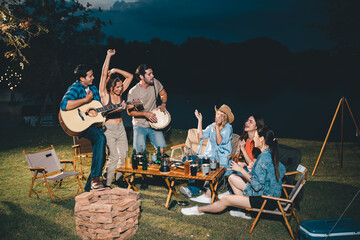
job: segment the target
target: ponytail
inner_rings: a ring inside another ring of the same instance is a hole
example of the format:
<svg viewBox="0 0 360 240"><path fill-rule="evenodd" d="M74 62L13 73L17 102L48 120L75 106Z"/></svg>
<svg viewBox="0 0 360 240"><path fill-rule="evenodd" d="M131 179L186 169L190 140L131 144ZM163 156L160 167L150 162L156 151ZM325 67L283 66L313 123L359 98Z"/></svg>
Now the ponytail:
<svg viewBox="0 0 360 240"><path fill-rule="evenodd" d="M279 182L280 179L279 166L278 142L273 131L266 127L265 127L261 129L258 129L258 132L259 136L264 137L265 140L265 144L269 146L270 148L272 158L273 166L274 164L276 178Z"/></svg>

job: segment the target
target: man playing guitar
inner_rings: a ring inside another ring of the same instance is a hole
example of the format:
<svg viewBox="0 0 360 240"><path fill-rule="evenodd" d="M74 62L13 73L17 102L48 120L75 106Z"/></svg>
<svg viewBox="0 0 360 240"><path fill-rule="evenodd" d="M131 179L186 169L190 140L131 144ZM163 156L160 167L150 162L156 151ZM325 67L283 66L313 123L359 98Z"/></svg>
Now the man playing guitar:
<svg viewBox="0 0 360 240"><path fill-rule="evenodd" d="M77 81L72 84L68 89L63 98L60 104L61 111L65 111L72 110L84 104L88 103L93 100L95 100L101 103L99 92L96 86L92 85L94 77L93 74L93 70L88 66L81 64L75 68L74 73ZM105 189L103 185L100 180L100 176L102 175L102 171L105 160L105 152L106 138L103 132L102 128L96 125L92 125L84 131L81 136L89 139L92 144L93 154L91 167L91 171L86 183L85 187L85 191L96 190L103 190Z"/></svg>

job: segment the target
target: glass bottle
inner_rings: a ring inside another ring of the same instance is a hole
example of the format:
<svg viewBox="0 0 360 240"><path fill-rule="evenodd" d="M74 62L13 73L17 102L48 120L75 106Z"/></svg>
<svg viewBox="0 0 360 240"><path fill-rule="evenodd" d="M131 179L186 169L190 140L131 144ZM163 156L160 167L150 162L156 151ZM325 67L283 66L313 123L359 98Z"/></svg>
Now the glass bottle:
<svg viewBox="0 0 360 240"><path fill-rule="evenodd" d="M133 149L132 156L132 168L135 169L133 170L138 169L138 160L136 155L136 151L137 150Z"/></svg>
<svg viewBox="0 0 360 240"><path fill-rule="evenodd" d="M161 164L161 154L160 147L157 147L157 153L156 164Z"/></svg>
<svg viewBox="0 0 360 240"><path fill-rule="evenodd" d="M184 164L184 173L185 175L189 175L190 173L190 164L188 160L186 159L185 163Z"/></svg>
<svg viewBox="0 0 360 240"><path fill-rule="evenodd" d="M146 152L146 148L143 153L142 162L142 170L147 170L148 168L148 161Z"/></svg>

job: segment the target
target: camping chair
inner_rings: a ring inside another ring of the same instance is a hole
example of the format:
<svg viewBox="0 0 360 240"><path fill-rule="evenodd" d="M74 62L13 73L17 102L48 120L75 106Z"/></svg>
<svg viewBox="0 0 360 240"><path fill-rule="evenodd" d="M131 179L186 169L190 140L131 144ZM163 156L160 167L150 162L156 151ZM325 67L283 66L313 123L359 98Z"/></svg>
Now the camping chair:
<svg viewBox="0 0 360 240"><path fill-rule="evenodd" d="M199 155L203 154L204 151L208 142L208 139L203 139L201 142L198 136L197 129L195 128L191 128L193 129L189 129L185 143L184 143L177 145L171 147L171 151L170 160L173 161L182 161L183 157L189 154L194 156L194 154ZM233 154L236 150L237 142L239 141L240 137L239 135L235 134L233 134L231 142L232 142L232 150L231 154ZM176 150L180 150L181 154L177 156L173 156ZM200 142L201 144L201 149L200 146ZM232 156L232 155L229 155L229 157Z"/></svg>
<svg viewBox="0 0 360 240"><path fill-rule="evenodd" d="M291 172L296 171L301 161L301 153L298 149L281 144L279 144L278 147L278 156L281 163L285 166L287 174L289 172ZM293 175L286 175L283 179L283 183L294 185L296 174L291 174Z"/></svg>
<svg viewBox="0 0 360 240"><path fill-rule="evenodd" d="M23 149L23 153L28 163L30 171L33 173L33 176L29 194L30 198L33 191L37 196L41 193L46 193L46 191L36 191L33 189L35 181L40 181L45 183L49 194L52 200L55 198L53 196L60 198L62 200L77 195L80 189L82 193L84 190L78 176L78 172L63 171L61 164L65 162L58 159L58 157L52 144L51 147L45 149L38 152L30 153L32 152L25 152ZM63 183L63 180L72 177L75 176L78 182L77 189L76 193L69 196L61 197L54 193L57 185L51 188L49 182L54 182L59 184Z"/></svg>
<svg viewBox="0 0 360 240"><path fill-rule="evenodd" d="M260 209L250 208L245 209L251 211L258 212L258 213L255 219L249 232L251 234L254 228L260 217L261 213L264 213L283 216L283 218L293 240L294 238L293 232L291 229L288 219L289 217L289 221L291 217L294 216L299 226L300 223L299 220L295 213L294 202L298 195L300 191L306 182L306 176L307 170L303 165L299 165L296 171L290 172L286 175L291 175L301 173L300 177L297 181L295 185L283 184L283 189L286 197L282 198L273 197L269 196L262 196L264 201ZM276 201L278 208L274 210L266 210L266 203L269 201ZM286 188L292 188L292 191L288 195Z"/></svg>
<svg viewBox="0 0 360 240"><path fill-rule="evenodd" d="M84 137L75 137L74 135L73 140L74 155L75 167L80 167L79 171L79 175L82 177L80 178L86 180L86 176L84 175L83 166L83 161L88 158L92 159L92 145L90 140Z"/></svg>
<svg viewBox="0 0 360 240"><path fill-rule="evenodd" d="M201 151L199 154L198 152L200 145L200 140L198 137L197 128L192 128L194 129L189 129L185 143L184 143L177 145L171 147L171 151L170 160L173 161L182 161L183 157L187 155L203 154L204 151L206 147L208 140L209 139L204 139L202 142ZM174 158L174 154L176 150L180 150L181 154L175 157Z"/></svg>

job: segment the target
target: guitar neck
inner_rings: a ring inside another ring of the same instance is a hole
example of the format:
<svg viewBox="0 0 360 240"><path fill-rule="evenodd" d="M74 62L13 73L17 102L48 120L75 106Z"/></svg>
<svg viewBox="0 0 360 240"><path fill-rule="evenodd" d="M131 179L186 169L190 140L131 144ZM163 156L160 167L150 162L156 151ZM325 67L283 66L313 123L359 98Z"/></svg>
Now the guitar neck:
<svg viewBox="0 0 360 240"><path fill-rule="evenodd" d="M101 108L97 108L95 109L97 113L98 112L104 112L116 109L122 106L121 103L120 104L116 104L102 107Z"/></svg>

